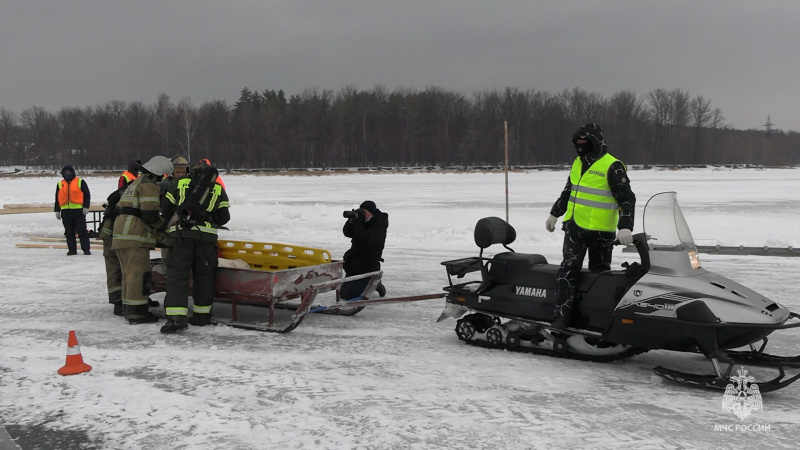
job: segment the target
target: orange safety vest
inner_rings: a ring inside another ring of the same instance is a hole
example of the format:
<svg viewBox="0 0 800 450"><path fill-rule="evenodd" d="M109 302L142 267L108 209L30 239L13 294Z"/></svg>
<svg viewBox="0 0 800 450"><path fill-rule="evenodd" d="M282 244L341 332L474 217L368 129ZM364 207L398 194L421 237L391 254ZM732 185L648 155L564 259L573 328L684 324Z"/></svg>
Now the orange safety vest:
<svg viewBox="0 0 800 450"><path fill-rule="evenodd" d="M118 188L120 188L124 185L129 184L137 178L138 177L129 171L124 171L120 177L118 184Z"/></svg>
<svg viewBox="0 0 800 450"><path fill-rule="evenodd" d="M59 183L58 199L61 209L83 209L84 195L81 189L82 180L80 177L76 177L72 182L68 182L62 179Z"/></svg>
<svg viewBox="0 0 800 450"><path fill-rule="evenodd" d="M227 191L227 190L224 183L221 178L222 177L217 176L216 181L216 183L221 185L221 187Z"/></svg>

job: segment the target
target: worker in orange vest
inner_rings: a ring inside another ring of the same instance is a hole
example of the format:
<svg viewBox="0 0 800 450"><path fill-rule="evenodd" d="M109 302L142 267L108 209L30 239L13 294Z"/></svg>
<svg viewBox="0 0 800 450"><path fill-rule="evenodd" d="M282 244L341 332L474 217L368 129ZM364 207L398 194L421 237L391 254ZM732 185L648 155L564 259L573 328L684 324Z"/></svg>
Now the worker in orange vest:
<svg viewBox="0 0 800 450"><path fill-rule="evenodd" d="M61 170L62 180L58 182L55 193L55 202L54 209L56 218L63 223L68 250L68 256L77 254L76 232L80 240L81 249L85 255L91 255L89 236L86 224L86 216L89 212L91 198L88 184L81 178L76 176L74 166L68 165Z"/></svg>
<svg viewBox="0 0 800 450"><path fill-rule="evenodd" d="M128 185L134 181L138 177L139 173L139 168L141 164L140 160L137 160L129 162L127 170L123 172L119 178L118 183L118 189Z"/></svg>

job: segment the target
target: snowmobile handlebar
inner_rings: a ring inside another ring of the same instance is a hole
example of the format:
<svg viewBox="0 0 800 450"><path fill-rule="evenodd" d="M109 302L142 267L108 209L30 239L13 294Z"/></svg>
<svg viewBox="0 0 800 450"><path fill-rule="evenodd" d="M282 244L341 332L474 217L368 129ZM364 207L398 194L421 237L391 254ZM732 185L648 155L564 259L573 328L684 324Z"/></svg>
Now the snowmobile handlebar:
<svg viewBox="0 0 800 450"><path fill-rule="evenodd" d="M640 267L645 271L649 270L650 266L649 247L647 243L647 233L638 233L633 236L633 244L637 251L641 259ZM622 245L616 238L615 240L610 243L614 246Z"/></svg>

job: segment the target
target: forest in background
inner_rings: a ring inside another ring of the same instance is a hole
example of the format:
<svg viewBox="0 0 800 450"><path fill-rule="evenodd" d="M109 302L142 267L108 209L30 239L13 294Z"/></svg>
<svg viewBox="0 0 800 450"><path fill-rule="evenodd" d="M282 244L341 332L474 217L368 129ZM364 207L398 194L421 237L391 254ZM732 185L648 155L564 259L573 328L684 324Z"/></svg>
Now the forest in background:
<svg viewBox="0 0 800 450"><path fill-rule="evenodd" d="M17 114L0 107L0 164L59 168L66 164L97 170L124 168L129 160L146 160L155 155L185 155L192 161L208 157L216 167L232 170L261 169L434 166L439 167L502 166L508 137L509 163L513 166L568 164L574 157L570 137L581 124L594 121L603 127L610 152L628 165L717 165L744 164L766 166L800 165L800 132L776 130L766 117L764 129L739 130L726 126L723 112L704 97L679 89L658 89L641 96L625 90L608 97L576 88L557 93L511 88L473 93L471 97L437 87L388 90L381 85L364 91L349 85L338 91L312 89L287 97L282 90L252 91L245 87L233 106L220 99L195 106L189 97L173 103L167 94L158 95L156 103L113 101L91 107L67 107L55 112L34 106Z"/></svg>

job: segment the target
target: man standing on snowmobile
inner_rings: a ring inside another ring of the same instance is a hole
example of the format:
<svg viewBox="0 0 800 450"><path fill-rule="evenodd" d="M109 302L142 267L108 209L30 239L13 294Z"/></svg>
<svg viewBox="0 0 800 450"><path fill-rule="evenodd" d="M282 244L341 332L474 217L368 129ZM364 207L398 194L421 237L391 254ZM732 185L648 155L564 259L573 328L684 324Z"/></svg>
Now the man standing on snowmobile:
<svg viewBox="0 0 800 450"><path fill-rule="evenodd" d="M152 323L159 319L149 311L150 259L150 250L156 247L156 231L164 225L165 221L160 214L158 181L160 181L164 173L170 173L173 169L170 160L163 156L156 156L140 166L140 176L124 190L118 204L118 215L114 221L113 230L113 239L111 248L118 256L122 272L122 303L124 317L132 324Z"/></svg>
<svg viewBox="0 0 800 450"><path fill-rule="evenodd" d="M177 186L165 195L171 204L161 212L166 217L171 217L167 238L169 249L166 258L167 277L166 294L164 302L168 322L159 330L166 335L186 330L189 324L196 326L204 326L210 324L214 293L214 272L218 265L217 238L218 229L230 221L228 197L222 185L216 182L217 170L201 161L192 167L188 175L177 180ZM193 316L187 320L190 276L192 280Z"/></svg>
<svg viewBox="0 0 800 450"><path fill-rule="evenodd" d="M363 202L357 210L345 211L345 215L348 219L343 228L343 234L351 239L351 247L343 256L346 277L380 270L388 225L388 214L381 212L373 201L368 200ZM344 283L340 289L340 299L349 300L360 296L369 283L369 278ZM381 297L385 296L386 290L381 282L376 289Z"/></svg>
<svg viewBox="0 0 800 450"><path fill-rule="evenodd" d="M564 215L562 228L565 233L563 248L563 260L558 271L556 283L556 300L553 327L561 329L568 327L575 308L575 299L580 271L587 251L589 255L589 269L593 271L609 270L615 236L621 244L628 245L633 242L632 233L634 222L635 196L631 189L625 165L608 152L601 127L594 123L588 123L577 130L571 138L578 155L574 161L566 185L559 198L554 204L546 221L546 230L554 232L558 217Z"/></svg>
<svg viewBox="0 0 800 450"><path fill-rule="evenodd" d="M63 223L68 251L68 256L77 254L76 232L80 240L80 246L85 255L91 255L89 236L86 224L86 216L89 212L91 198L88 184L81 178L77 176L73 166L68 165L63 167L61 172L63 180L59 181L56 188L54 209L56 218Z"/></svg>

